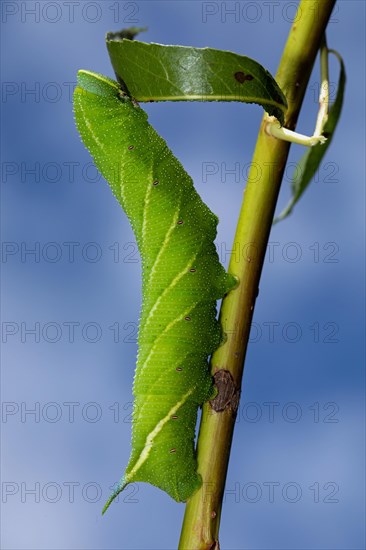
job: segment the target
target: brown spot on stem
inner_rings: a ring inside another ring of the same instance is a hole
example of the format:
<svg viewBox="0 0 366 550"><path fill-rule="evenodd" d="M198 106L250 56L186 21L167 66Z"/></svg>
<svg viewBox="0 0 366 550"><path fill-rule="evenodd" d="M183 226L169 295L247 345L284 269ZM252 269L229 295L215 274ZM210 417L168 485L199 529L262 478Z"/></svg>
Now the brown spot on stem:
<svg viewBox="0 0 366 550"><path fill-rule="evenodd" d="M134 148L133 144L132 146L131 144L129 147L128 145L128 150L133 150Z"/></svg>
<svg viewBox="0 0 366 550"><path fill-rule="evenodd" d="M240 390L236 386L233 378L230 372L221 368L214 375L214 382L218 392L215 398L210 401L210 405L213 410L217 412L222 412L227 409L231 410L232 414L236 416L240 395Z"/></svg>

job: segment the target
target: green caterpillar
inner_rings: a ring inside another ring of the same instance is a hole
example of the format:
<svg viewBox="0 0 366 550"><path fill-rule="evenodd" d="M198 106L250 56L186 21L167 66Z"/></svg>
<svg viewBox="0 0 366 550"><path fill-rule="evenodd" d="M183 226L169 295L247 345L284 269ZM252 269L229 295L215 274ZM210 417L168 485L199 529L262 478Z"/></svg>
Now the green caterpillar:
<svg viewBox="0 0 366 550"><path fill-rule="evenodd" d="M149 482L165 491L177 501L186 501L202 483L198 473L194 441L198 407L214 395L214 388L207 361L209 355L221 344L221 329L216 317L216 302L237 284L236 279L225 271L219 261L214 243L218 219L202 201L194 188L192 180L161 138L147 121L147 115L130 97L123 93L118 83L104 76L80 70L74 96L74 108L77 127L84 143L94 158L95 164L108 182L127 215L134 231L142 260L142 276L143 296L138 339L138 355L133 391L135 396L132 429L132 451L124 476L103 510L128 483L139 481Z"/></svg>

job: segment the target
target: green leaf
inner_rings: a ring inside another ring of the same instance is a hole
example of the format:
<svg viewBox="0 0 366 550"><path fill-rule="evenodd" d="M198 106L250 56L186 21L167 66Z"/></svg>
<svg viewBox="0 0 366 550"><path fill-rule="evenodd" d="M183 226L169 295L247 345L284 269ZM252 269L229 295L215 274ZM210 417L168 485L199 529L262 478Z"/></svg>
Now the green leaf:
<svg viewBox="0 0 366 550"><path fill-rule="evenodd" d="M270 73L254 60L231 52L207 48L200 48L151 44L126 39L116 40L108 34L107 45L111 61L120 84L129 95L141 102L160 101L236 101L261 104L269 114L275 116L282 124L287 107L286 98Z"/></svg>
<svg viewBox="0 0 366 550"><path fill-rule="evenodd" d="M335 54L340 63L340 72L336 98L329 112L328 119L324 127L323 135L328 139L324 145L320 144L308 149L299 162L294 172L291 185L292 197L285 209L275 219L273 223L277 223L287 217L292 211L295 205L299 200L311 182L324 156L332 141L333 137L342 109L346 78L345 68L343 60L339 54L333 50L328 51Z"/></svg>

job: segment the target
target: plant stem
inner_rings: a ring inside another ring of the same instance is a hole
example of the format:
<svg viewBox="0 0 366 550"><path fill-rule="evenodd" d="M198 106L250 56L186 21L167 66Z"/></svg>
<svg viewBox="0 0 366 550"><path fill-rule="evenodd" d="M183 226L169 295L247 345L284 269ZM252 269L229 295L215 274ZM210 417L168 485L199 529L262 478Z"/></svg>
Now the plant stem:
<svg viewBox="0 0 366 550"><path fill-rule="evenodd" d="M204 404L198 442L198 468L203 480L202 486L187 503L179 546L180 550L214 550L219 548L218 539L222 502L244 363L253 312L274 212L290 146L289 142L278 140L264 132L264 128L267 118L265 114L262 122L244 195L233 246L234 251L240 251L240 258L233 252L229 266L229 272L237 276L240 282L237 288L229 293L223 301L220 316L227 338L226 342L212 356L212 369L219 391L215 401ZM286 128L294 130L310 76L335 0L301 0L279 66L276 79L286 96L289 106L285 119ZM226 388L226 398L221 392ZM258 182L258 170L262 176Z"/></svg>

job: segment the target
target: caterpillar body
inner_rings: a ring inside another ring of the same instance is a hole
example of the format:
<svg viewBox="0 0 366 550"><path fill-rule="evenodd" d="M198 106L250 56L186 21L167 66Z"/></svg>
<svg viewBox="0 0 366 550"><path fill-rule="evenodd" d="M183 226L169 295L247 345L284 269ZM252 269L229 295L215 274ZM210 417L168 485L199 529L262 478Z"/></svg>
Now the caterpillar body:
<svg viewBox="0 0 366 550"><path fill-rule="evenodd" d="M134 100L122 92L118 83L103 76L86 71L79 71L74 97L74 109L77 127L84 143L130 220L141 255L143 296L138 337L138 353L133 390L134 400L131 456L124 475L104 509L128 483L138 481L148 482L162 489L177 501L186 501L202 483L198 473L194 443L198 407L214 395L214 388L207 361L208 357L220 344L222 335L219 322L216 318L216 302L237 284L236 279L225 271L219 260L214 243L218 220L197 194L190 177L162 139L148 122L147 115Z"/></svg>

